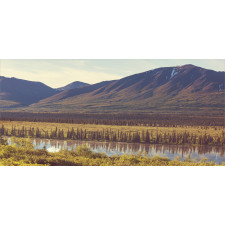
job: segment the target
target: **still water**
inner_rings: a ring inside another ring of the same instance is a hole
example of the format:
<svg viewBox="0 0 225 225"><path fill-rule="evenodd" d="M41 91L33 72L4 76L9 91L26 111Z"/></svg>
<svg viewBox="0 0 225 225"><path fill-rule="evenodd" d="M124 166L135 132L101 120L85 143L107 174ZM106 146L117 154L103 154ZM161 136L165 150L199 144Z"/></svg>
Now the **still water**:
<svg viewBox="0 0 225 225"><path fill-rule="evenodd" d="M110 156L117 154L121 155L126 154L136 154L141 151L151 157L157 155L163 157L167 157L173 159L176 157L180 157L182 161L190 155L191 159L196 159L200 160L201 159L206 158L210 161L213 161L219 164L225 161L225 147L217 146L193 146L171 145L163 145L143 144L123 143L101 142L83 141L69 140L65 141L61 140L37 139L31 139L33 143L35 149L42 149L44 148L50 152L55 152L59 151L63 149L67 149L75 152L76 147L82 145L86 145L94 152L103 152ZM11 138L7 138L9 144L11 144Z"/></svg>

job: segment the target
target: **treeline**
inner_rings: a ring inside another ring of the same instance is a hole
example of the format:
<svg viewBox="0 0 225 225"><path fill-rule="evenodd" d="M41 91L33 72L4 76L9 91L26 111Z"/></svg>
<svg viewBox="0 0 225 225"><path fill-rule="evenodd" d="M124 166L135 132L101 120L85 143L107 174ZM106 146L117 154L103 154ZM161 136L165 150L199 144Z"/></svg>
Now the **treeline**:
<svg viewBox="0 0 225 225"><path fill-rule="evenodd" d="M31 128L28 129L24 127L20 128L12 127L11 129L5 128L3 124L0 130L0 135L7 136L38 138L54 139L67 140L75 140L98 141L117 142L138 143L161 144L178 144L215 145L221 145L221 146L225 144L225 132L223 131L216 138L209 134L194 134L187 131L183 132L178 132L166 133L168 132L160 133L158 132L154 133L151 131L134 131L136 132L118 130L118 131L113 130L109 129L105 129L92 131L88 131L85 129L74 129L74 128L66 130L55 128L50 131L46 131L42 129L36 128L37 129Z"/></svg>
<svg viewBox="0 0 225 225"><path fill-rule="evenodd" d="M223 116L213 116L213 117L201 115L194 115L168 114L133 114L129 113L123 114L96 114L62 113L39 113L17 112L0 112L0 120L11 121L19 121L42 122L61 123L84 124L90 124L113 125L117 125L122 126L126 125L131 126L154 126L152 127L161 126L167 127L186 126L225 126L225 121Z"/></svg>

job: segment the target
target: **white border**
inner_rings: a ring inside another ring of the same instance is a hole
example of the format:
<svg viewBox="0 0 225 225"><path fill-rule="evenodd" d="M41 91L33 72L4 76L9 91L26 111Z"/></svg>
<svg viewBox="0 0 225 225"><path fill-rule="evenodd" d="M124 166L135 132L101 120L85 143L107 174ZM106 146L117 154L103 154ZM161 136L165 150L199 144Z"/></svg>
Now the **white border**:
<svg viewBox="0 0 225 225"><path fill-rule="evenodd" d="M198 0L180 1L176 0L138 1L123 1L119 0L109 1L97 0L67 1L52 1L46 0L32 1L24 0L18 1L6 0L1 2L1 13L0 58L5 59L49 58L54 59L96 59L100 58L117 59L134 59L138 58L155 59L174 59L178 58L189 59L225 59L225 52L224 5L222 0ZM222 224L224 220L223 211L225 198L223 193L224 185L224 168L170 167L115 167L99 167L69 168L65 167L49 168L13 168L5 167L0 169L1 177L0 191L1 195L0 211L1 215L1 224L8 225L21 224L25 225L70 224L118 224L164 224L183 225L216 224Z"/></svg>
<svg viewBox="0 0 225 225"><path fill-rule="evenodd" d="M30 58L39 59L43 59L47 58L54 59L100 59L104 58L111 59L175 59L179 58L186 59L225 59L225 49L224 40L225 36L224 25L224 0L182 0L144 0L134 1L116 0L112 1L96 0L79 0L74 1L70 0L59 1L43 0L36 1L22 0L18 1L12 0L5 0L1 2L1 11L0 15L1 27L1 33L0 37L1 43L0 58L11 59L17 58L24 59Z"/></svg>

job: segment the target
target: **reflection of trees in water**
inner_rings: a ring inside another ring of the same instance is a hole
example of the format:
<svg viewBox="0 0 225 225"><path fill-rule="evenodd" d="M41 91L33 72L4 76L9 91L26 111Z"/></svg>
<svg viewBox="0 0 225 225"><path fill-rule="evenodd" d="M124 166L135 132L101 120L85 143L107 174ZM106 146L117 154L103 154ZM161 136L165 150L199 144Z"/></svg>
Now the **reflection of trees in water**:
<svg viewBox="0 0 225 225"><path fill-rule="evenodd" d="M75 151L76 147L80 145L86 145L90 148L95 151L112 152L118 152L124 154L137 154L138 151L142 151L143 153L152 154L168 154L168 153L173 155L177 154L181 156L181 157L185 157L194 153L200 156L208 153L213 154L220 154L220 157L223 157L225 149L223 147L215 146L214 147L210 146L193 146L171 145L149 144L131 143L127 143L105 142L94 142L78 141L68 140L70 141L57 140L35 139L33 141L34 145L39 146L43 148L44 146L49 147L54 147L58 149L67 149Z"/></svg>

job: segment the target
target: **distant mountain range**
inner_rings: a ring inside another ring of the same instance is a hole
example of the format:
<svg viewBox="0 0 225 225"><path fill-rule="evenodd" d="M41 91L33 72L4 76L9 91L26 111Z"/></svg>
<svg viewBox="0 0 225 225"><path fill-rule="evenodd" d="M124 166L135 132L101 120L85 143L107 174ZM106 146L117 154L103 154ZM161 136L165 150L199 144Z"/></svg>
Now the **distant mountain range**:
<svg viewBox="0 0 225 225"><path fill-rule="evenodd" d="M70 90L71 89L83 87L89 85L89 84L77 81L74 82L69 84L63 87L59 88L56 89L59 91Z"/></svg>
<svg viewBox="0 0 225 225"><path fill-rule="evenodd" d="M164 67L129 76L119 80L107 81L91 85L80 82L75 82L59 89L53 89L39 82L35 82L25 81L13 78L8 78L0 77L0 100L1 108L11 107L12 108L22 106L24 110L35 111L46 111L91 112L182 112L197 111L207 113L224 112L225 98L225 72L218 72L190 65L175 67Z"/></svg>

